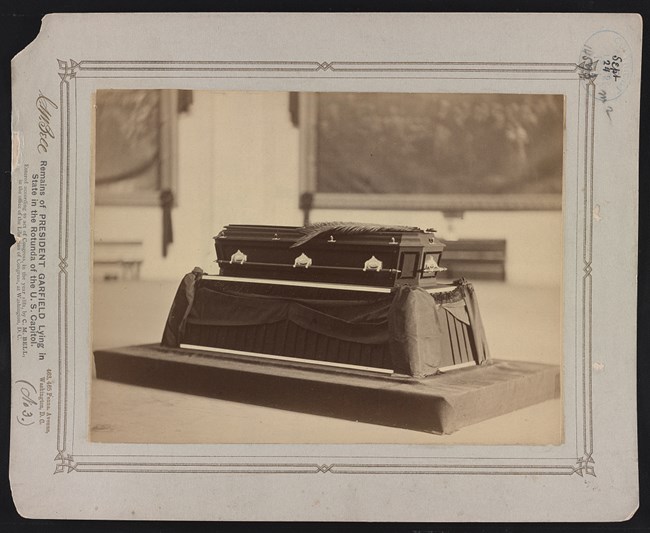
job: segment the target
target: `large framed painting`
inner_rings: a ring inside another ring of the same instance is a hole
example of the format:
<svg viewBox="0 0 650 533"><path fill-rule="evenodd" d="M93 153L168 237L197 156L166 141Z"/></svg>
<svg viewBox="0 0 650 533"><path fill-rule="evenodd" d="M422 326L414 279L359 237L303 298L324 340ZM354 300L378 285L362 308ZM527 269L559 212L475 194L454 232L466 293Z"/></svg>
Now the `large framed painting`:
<svg viewBox="0 0 650 533"><path fill-rule="evenodd" d="M562 205L564 134L564 100L562 95L544 94L493 94L345 93L300 93L298 105L302 144L302 194L309 197L310 208L431 209L446 211L484 210L559 210Z"/></svg>
<svg viewBox="0 0 650 533"><path fill-rule="evenodd" d="M160 205L164 200L161 194L173 198L176 187L176 171L178 91L172 90L130 89L126 90L98 90L95 95L95 201L97 205L133 205L137 206Z"/></svg>

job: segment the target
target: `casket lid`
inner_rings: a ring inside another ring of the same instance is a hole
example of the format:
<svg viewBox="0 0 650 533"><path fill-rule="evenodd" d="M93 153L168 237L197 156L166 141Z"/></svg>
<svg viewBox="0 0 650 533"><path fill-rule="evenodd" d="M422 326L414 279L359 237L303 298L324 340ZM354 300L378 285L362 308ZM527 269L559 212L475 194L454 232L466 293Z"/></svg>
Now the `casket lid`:
<svg viewBox="0 0 650 533"><path fill-rule="evenodd" d="M435 233L433 229L423 230L417 227L410 226L386 225L367 223L343 222L324 222L301 226L246 225L240 224L231 224L226 226L214 239L223 238L227 235L234 233L241 235L245 234L250 238L271 234L282 240L288 239L294 241L292 247L297 247L320 237L332 235L367 235L371 234L384 235L393 235Z"/></svg>

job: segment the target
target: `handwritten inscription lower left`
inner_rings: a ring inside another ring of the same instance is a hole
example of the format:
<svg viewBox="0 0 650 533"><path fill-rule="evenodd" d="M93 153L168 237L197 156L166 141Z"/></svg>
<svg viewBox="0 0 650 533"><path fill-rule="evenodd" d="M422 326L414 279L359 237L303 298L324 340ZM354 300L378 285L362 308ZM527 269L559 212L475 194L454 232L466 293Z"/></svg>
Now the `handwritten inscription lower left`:
<svg viewBox="0 0 650 533"><path fill-rule="evenodd" d="M37 387L27 380L22 379L15 382L13 386L16 417L17 422L23 426L38 426L47 434L51 429L52 409L53 405L54 387L53 374L51 369L47 369L45 375L40 378Z"/></svg>

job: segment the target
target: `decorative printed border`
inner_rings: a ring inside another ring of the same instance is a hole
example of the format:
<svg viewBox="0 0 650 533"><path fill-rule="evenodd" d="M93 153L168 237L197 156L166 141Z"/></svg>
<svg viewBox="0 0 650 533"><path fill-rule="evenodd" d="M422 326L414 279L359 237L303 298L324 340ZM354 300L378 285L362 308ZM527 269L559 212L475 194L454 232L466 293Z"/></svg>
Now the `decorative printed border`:
<svg viewBox="0 0 650 533"><path fill-rule="evenodd" d="M71 90L70 80L74 78L78 65L72 59L69 66L65 61L58 60L60 79L60 103L59 107L61 116L60 155L59 238L58 305L58 347L59 351L58 382L57 451L55 473L63 472L67 465L72 463L68 450L72 450L72 440L68 431L68 426L71 421L68 393L70 389L69 372L69 329L69 281L68 277L69 259L70 203L71 114L70 110Z"/></svg>
<svg viewBox="0 0 650 533"><path fill-rule="evenodd" d="M226 61L76 61L59 59L61 137L58 308L59 391L57 429L57 450L54 473L89 472L154 473L198 473L245 474L249 473L354 474L538 475L595 475L593 452L592 376L592 303L593 171L595 128L595 95L596 63L488 63L421 62L259 61L230 62ZM70 305L69 289L70 184L76 177L71 148L74 144L76 108L70 106L75 100L76 80L80 78L193 78L228 77L231 72L238 78L255 77L286 78L309 77L347 77L340 74L354 74L353 78L367 78L369 74L381 73L383 78L415 77L420 74L432 79L466 79L481 74L481 79L576 80L579 86L579 132L578 162L583 191L582 204L578 206L578 216L582 224L579 245L582 249L582 281L576 298L582 312L578 320L576 396L576 409L579 413L575 455L553 459L489 458L474 457L471 464L462 464L462 458L434 458L436 463L410 463L407 458L394 457L395 462L386 462L388 458L365 458L365 463L331 463L290 461L278 462L276 457L259 456L269 461L241 462L242 457L233 457L231 462L215 456L215 462L206 461L206 457L179 457L74 455L74 437L70 429L74 415L74 390L70 371L74 366L75 354L70 351Z"/></svg>

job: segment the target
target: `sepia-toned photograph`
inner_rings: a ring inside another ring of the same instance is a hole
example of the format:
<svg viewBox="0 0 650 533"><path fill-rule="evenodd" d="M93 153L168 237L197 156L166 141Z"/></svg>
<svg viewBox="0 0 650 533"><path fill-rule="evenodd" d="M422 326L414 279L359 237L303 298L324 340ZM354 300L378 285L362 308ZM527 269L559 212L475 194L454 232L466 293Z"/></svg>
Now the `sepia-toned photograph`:
<svg viewBox="0 0 650 533"><path fill-rule="evenodd" d="M559 94L215 91L206 90L100 89L94 95L92 346L93 374L90 390L89 441L101 443L217 444L225 443L348 444L493 444L560 445L564 439L561 380L562 353L563 193L566 100Z"/></svg>
<svg viewBox="0 0 650 533"><path fill-rule="evenodd" d="M33 518L325 522L609 522L630 519L639 505L636 376L639 118L643 20L635 14L541 13L218 13L66 14L45 16L38 38L12 60L12 197L10 285L11 321L11 492L18 514ZM470 506L458 494L481 494Z"/></svg>

